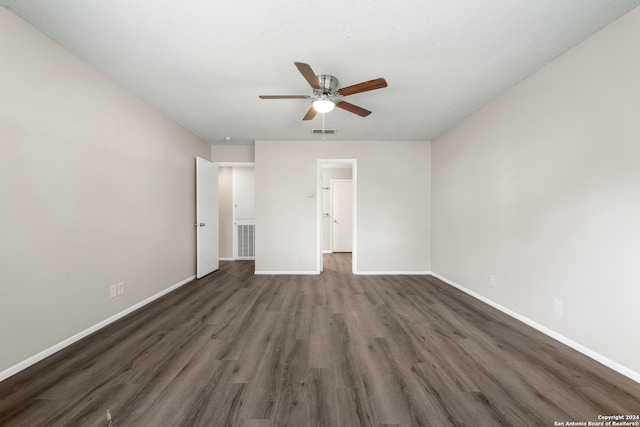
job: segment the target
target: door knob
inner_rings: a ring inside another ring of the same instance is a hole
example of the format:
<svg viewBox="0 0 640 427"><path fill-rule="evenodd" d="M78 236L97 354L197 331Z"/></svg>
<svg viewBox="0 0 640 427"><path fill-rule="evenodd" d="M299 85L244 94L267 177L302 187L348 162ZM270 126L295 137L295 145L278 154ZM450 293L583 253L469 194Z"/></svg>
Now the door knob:
<svg viewBox="0 0 640 427"><path fill-rule="evenodd" d="M337 220L333 220L334 223L338 223L338 221Z"/></svg>
<svg viewBox="0 0 640 427"><path fill-rule="evenodd" d="M200 227L204 227L205 225L205 223L200 223L200 225L199 223Z"/></svg>

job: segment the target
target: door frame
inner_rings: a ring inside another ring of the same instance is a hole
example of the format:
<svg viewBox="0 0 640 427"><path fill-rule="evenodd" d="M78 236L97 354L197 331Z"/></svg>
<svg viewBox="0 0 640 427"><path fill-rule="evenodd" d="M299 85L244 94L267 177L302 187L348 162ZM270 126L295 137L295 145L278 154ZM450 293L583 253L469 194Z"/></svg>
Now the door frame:
<svg viewBox="0 0 640 427"><path fill-rule="evenodd" d="M316 273L319 274L323 271L323 250L322 239L323 235L322 224L323 190L322 192L323 174L324 166L330 164L350 164L352 172L352 273L357 275L357 194L357 159L317 159L317 172L316 193L317 197L316 216L316 238L317 242L316 249Z"/></svg>

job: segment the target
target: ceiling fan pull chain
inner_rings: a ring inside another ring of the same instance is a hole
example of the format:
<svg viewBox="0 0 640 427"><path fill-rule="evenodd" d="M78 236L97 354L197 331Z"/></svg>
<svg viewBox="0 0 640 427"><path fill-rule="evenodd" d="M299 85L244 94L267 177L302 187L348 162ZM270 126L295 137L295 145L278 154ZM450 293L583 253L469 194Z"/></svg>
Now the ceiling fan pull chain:
<svg viewBox="0 0 640 427"><path fill-rule="evenodd" d="M322 139L324 142L325 138L325 118L326 114L324 113L322 113Z"/></svg>

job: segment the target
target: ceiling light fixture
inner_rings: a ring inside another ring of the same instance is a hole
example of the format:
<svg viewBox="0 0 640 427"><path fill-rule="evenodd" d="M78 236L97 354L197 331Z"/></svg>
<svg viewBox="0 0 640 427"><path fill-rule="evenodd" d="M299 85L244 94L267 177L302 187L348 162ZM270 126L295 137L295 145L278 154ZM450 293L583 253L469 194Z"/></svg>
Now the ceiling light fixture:
<svg viewBox="0 0 640 427"><path fill-rule="evenodd" d="M326 98L326 96L323 96L323 97L317 100L313 101L312 105L315 110L320 113L327 113L333 110L335 106L334 102Z"/></svg>

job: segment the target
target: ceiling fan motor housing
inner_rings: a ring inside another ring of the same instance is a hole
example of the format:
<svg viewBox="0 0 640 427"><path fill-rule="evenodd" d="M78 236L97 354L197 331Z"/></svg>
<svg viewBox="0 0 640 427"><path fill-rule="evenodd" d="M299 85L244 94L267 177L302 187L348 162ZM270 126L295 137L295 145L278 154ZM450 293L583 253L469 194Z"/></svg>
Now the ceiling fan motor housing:
<svg viewBox="0 0 640 427"><path fill-rule="evenodd" d="M331 75L325 74L319 74L317 76L323 89L314 89L314 95L336 95L337 87L338 89L339 82L337 78Z"/></svg>

